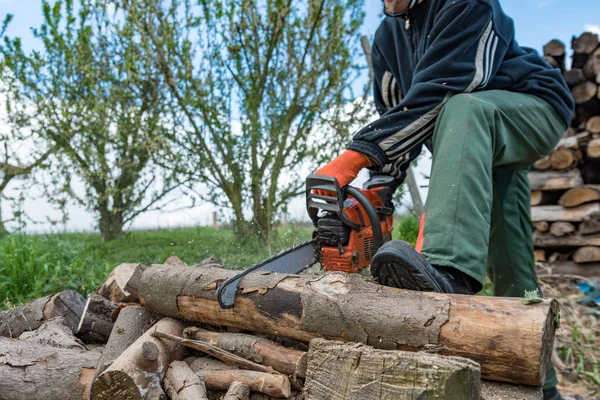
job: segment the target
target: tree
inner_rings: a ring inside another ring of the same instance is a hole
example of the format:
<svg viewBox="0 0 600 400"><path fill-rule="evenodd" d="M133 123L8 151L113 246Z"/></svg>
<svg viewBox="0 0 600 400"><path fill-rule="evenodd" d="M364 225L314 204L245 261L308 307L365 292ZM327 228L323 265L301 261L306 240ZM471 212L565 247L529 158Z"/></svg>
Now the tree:
<svg viewBox="0 0 600 400"><path fill-rule="evenodd" d="M351 131L371 116L371 106L365 102L366 92L358 97L351 88L366 64L359 48L359 28L363 19L362 0L223 0L201 1L194 5L188 0L141 0L124 2L137 29L148 37L152 45L146 49L148 58L153 59L169 89L170 121L179 128L173 137L188 164L188 172L208 189L202 198L232 210L237 233L242 236L252 233L268 240L276 214L285 208L290 199L304 192L304 171L310 170L333 155L349 142Z"/></svg>
<svg viewBox="0 0 600 400"><path fill-rule="evenodd" d="M31 30L43 49L24 52L19 38L4 37L4 42L0 44L2 93L5 97L8 120L15 131L27 126L33 135L56 149L56 161L51 169L51 183L46 186L48 195L53 202L63 206L72 201L95 213L103 240L111 240L120 236L125 225L141 213L164 204L165 196L183 183L177 176L176 168L164 168L166 164L177 165L180 157L172 151L166 131L171 128L165 125L166 97L161 71L145 57L149 43L132 25L123 9L109 2L89 0L79 1L75 12L72 0L57 0L53 2L44 0L42 6L44 21L40 28ZM77 180L82 182L83 190L77 189ZM10 15L5 21L4 28L10 21Z"/></svg>

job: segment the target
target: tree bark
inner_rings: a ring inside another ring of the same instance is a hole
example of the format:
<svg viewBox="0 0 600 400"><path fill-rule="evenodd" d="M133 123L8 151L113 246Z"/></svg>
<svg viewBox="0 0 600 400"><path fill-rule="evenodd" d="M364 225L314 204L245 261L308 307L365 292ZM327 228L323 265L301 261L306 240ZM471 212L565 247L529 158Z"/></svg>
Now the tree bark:
<svg viewBox="0 0 600 400"><path fill-rule="evenodd" d="M143 270L147 267L140 263L130 264L120 264L112 271L106 281L100 287L96 288L95 293L103 297L112 302L118 303L131 302L139 302L139 297L138 293L139 283Z"/></svg>
<svg viewBox="0 0 600 400"><path fill-rule="evenodd" d="M64 349L23 341L0 337L0 400L30 400L34 399L55 400L77 400L86 399L100 353L94 351L82 352L78 350Z"/></svg>
<svg viewBox="0 0 600 400"><path fill-rule="evenodd" d="M585 186L581 186L570 190L563 194L558 201L558 204L564 207L576 207L585 203L596 201L600 200L600 191L598 185L587 185Z"/></svg>
<svg viewBox="0 0 600 400"><path fill-rule="evenodd" d="M581 247L574 252L573 256L573 260L578 263L587 263L600 262L600 247L592 246L584 246L586 247Z"/></svg>
<svg viewBox="0 0 600 400"><path fill-rule="evenodd" d="M205 384L190 368L184 361L173 361L169 366L165 377L164 384L167 395L172 400L208 400Z"/></svg>
<svg viewBox="0 0 600 400"><path fill-rule="evenodd" d="M113 328L96 369L95 378L103 372L131 345L142 335L149 321L149 317L146 311L140 305L131 305L123 308L120 312L114 324Z"/></svg>
<svg viewBox="0 0 600 400"><path fill-rule="evenodd" d="M480 399L480 369L478 364L468 359L456 357L447 357L425 353L413 353L400 351L378 350L368 346L319 339L311 341L308 357L308 367L304 393L312 400L334 400L391 399L404 400L437 398L451 400Z"/></svg>
<svg viewBox="0 0 600 400"><path fill-rule="evenodd" d="M306 352L290 349L267 339L251 335L237 333L217 332L212 332L195 327L185 328L185 334L191 338L206 342L245 358L252 361L272 368L277 371L287 375L295 375L299 377L304 377L306 370Z"/></svg>
<svg viewBox="0 0 600 400"><path fill-rule="evenodd" d="M552 275L562 276L566 275L575 276L579 276L587 278L600 278L600 263L578 264L572 261L557 261L547 264L549 271L542 270L538 270L538 274L549 273Z"/></svg>
<svg viewBox="0 0 600 400"><path fill-rule="evenodd" d="M550 222L562 221L571 222L581 222L587 217L597 212L600 212L600 203L591 203L572 208L564 208L560 206L537 206L531 208L531 216L533 222L545 221Z"/></svg>
<svg viewBox="0 0 600 400"><path fill-rule="evenodd" d="M31 302L0 313L0 336L6 336L15 338L20 336L23 332L37 329L46 321L58 317L64 317L64 322L72 331L76 331L85 303L85 299L77 292L71 290L67 290L57 294L46 296Z"/></svg>
<svg viewBox="0 0 600 400"><path fill-rule="evenodd" d="M178 335L183 332L183 323L170 318L163 318L139 338L116 359L108 369L94 379L91 390L91 399L103 400L122 399L139 399L146 392L154 388L160 388L168 366L171 361L183 358L183 353L177 344L170 341L162 340L152 337L152 332L157 331Z"/></svg>
<svg viewBox="0 0 600 400"><path fill-rule="evenodd" d="M555 236L560 237L564 236L569 235L575 232L575 228L573 224L566 222L558 221L560 222L554 222L550 227L550 233Z"/></svg>
<svg viewBox="0 0 600 400"><path fill-rule="evenodd" d="M93 293L89 295L77 329L77 335L86 342L95 342L106 343L111 333L113 327L112 314L119 305L109 301L103 297Z"/></svg>
<svg viewBox="0 0 600 400"><path fill-rule="evenodd" d="M156 266L144 272L140 293L144 306L151 311L196 321L265 333L307 342L316 337L365 343L382 348L415 350L439 346L442 354L469 357L482 364L482 374L490 379L534 385L541 384L550 358L556 302L547 300L533 307L523 305L519 299L449 295L445 294L404 291L377 285L357 277L336 273L316 277L279 274L250 274L241 281L234 308L224 310L219 307L215 294L218 284L237 273L226 269L205 267L201 269Z"/></svg>
<svg viewBox="0 0 600 400"><path fill-rule="evenodd" d="M227 392L223 398L223 400L249 400L250 396L250 389L248 385L244 383L236 381L231 384Z"/></svg>
<svg viewBox="0 0 600 400"><path fill-rule="evenodd" d="M81 351L85 351L87 350L83 343L79 339L75 337L72 330L64 324L64 317L59 317L46 321L34 331L28 331L24 332L19 336L19 340L23 340L44 345Z"/></svg>
<svg viewBox="0 0 600 400"><path fill-rule="evenodd" d="M564 190L573 188L583 184L583 180L580 173L577 169L575 169L565 172L531 172L528 174L530 183L531 190L545 190L549 191L558 190Z"/></svg>
<svg viewBox="0 0 600 400"><path fill-rule="evenodd" d="M233 370L199 370L195 372L204 382L208 390L227 390L233 382L241 382L249 386L252 391L263 393L278 398L289 398L291 395L291 387L289 379L284 375L279 375L253 371L237 369Z"/></svg>
<svg viewBox="0 0 600 400"><path fill-rule="evenodd" d="M593 246L600 246L600 235L585 235L587 236L574 235L562 237L557 237L550 234L543 234L536 231L533 236L534 238L534 246L541 248L563 248L570 247Z"/></svg>

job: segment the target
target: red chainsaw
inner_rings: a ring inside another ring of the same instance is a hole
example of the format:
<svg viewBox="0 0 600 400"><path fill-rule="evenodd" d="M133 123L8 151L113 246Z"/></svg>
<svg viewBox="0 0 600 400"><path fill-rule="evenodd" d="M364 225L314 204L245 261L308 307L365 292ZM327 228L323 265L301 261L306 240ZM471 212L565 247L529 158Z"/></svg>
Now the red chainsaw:
<svg viewBox="0 0 600 400"><path fill-rule="evenodd" d="M296 274L318 262L325 271L339 271L349 273L360 273L368 267L373 256L384 243L390 240L393 227L393 211L392 196L398 184L390 175L375 175L364 184L362 190L352 186L341 188L335 178L321 175L310 175L306 181L306 202L308 214L314 225L313 235L311 240L263 261L224 281L217 290L217 300L222 308L232 308L238 285L244 276L252 272L265 271Z"/></svg>

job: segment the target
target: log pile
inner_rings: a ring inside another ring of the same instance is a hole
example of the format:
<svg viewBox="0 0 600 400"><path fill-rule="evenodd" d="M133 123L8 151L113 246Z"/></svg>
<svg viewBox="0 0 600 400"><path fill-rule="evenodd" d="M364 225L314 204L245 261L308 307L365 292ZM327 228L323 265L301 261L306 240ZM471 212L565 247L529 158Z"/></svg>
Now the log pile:
<svg viewBox="0 0 600 400"><path fill-rule="evenodd" d="M567 55L566 45L554 39L544 47L544 57L553 66L560 68L576 102L576 109L571 124L554 150L550 155L536 162L530 175L532 218L535 228L534 236L535 256L542 274L565 275L584 277L600 277L600 42L598 35L588 32L572 39L572 67L566 71L565 62Z"/></svg>
<svg viewBox="0 0 600 400"><path fill-rule="evenodd" d="M392 398L501 399L496 393L516 393L520 398L537 399L551 356L557 317L557 302L551 299L527 306L518 299L408 292L381 286L341 272L323 275L250 274L241 281L234 309L220 309L214 296L219 283L236 273L212 260L191 267L172 257L163 265L121 264L85 302L84 297L68 290L0 313L0 399L58 399L313 399Z"/></svg>

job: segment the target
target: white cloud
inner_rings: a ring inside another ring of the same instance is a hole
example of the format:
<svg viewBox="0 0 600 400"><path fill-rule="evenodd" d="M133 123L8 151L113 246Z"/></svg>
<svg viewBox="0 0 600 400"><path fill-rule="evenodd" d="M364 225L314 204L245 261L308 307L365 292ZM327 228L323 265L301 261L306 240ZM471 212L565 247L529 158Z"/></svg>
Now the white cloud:
<svg viewBox="0 0 600 400"><path fill-rule="evenodd" d="M594 24L585 24L584 26L584 30L588 32L595 33L599 35L600 35L600 25Z"/></svg>

